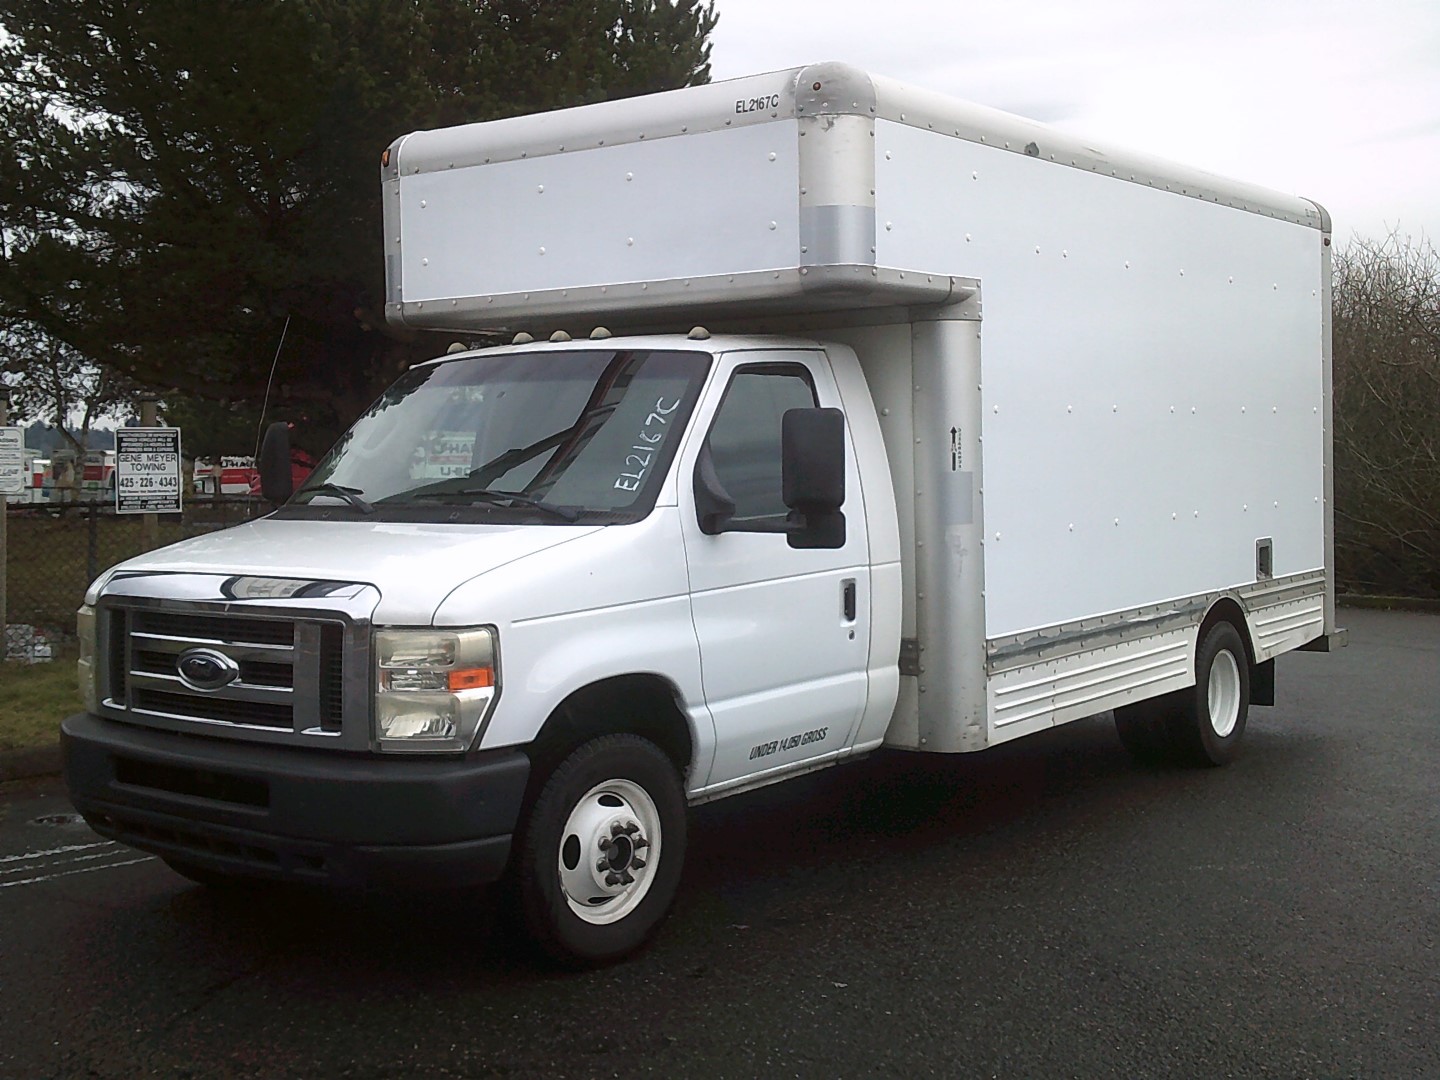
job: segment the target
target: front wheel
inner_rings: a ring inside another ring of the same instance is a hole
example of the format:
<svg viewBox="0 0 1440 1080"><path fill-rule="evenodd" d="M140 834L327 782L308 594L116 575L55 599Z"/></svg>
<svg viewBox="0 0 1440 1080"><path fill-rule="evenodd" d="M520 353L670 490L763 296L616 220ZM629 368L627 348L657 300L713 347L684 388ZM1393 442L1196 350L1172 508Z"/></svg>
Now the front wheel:
<svg viewBox="0 0 1440 1080"><path fill-rule="evenodd" d="M676 894L686 848L686 805L682 781L673 763L654 743L634 735L608 735L578 746L551 774L531 809L520 836L516 885L521 914L531 938L549 956L567 966L591 966L616 961L643 945L663 921Z"/></svg>

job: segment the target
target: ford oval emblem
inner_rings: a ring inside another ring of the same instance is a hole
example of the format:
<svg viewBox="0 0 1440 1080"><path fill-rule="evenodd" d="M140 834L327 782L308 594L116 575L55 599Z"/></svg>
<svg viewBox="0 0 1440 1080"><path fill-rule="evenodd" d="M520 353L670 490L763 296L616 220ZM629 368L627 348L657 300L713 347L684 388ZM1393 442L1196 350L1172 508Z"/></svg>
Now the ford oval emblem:
<svg viewBox="0 0 1440 1080"><path fill-rule="evenodd" d="M238 663L230 657L213 649L192 647L179 655L176 665L181 681L190 688L201 691L214 691L227 686L238 678L240 671Z"/></svg>

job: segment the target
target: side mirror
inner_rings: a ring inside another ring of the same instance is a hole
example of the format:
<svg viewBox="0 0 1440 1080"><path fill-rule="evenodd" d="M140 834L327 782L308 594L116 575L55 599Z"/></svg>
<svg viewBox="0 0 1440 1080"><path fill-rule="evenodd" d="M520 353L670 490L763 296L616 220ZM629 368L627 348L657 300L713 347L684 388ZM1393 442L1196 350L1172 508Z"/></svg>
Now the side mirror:
<svg viewBox="0 0 1440 1080"><path fill-rule="evenodd" d="M807 515L818 513L837 513L845 500L844 418L841 410L830 408L789 409L782 417L782 498L787 507Z"/></svg>
<svg viewBox="0 0 1440 1080"><path fill-rule="evenodd" d="M697 517L701 531L709 536L730 531L785 534L792 549L842 548L846 540L846 520L841 510L845 497L845 422L839 409L800 408L787 411L781 419L781 496L790 513L784 518L746 518L739 524L732 524L737 506L718 475L708 443L703 446L696 463L694 479Z"/></svg>
<svg viewBox="0 0 1440 1080"><path fill-rule="evenodd" d="M281 504L289 500L294 490L291 466L291 455L289 425L284 422L274 422L267 427L262 444L258 465L261 493L271 503Z"/></svg>
<svg viewBox="0 0 1440 1080"><path fill-rule="evenodd" d="M800 549L831 549L843 547L846 540L846 519L841 510L845 497L844 416L839 409L790 409L782 416L782 499L791 512L787 530L789 547Z"/></svg>

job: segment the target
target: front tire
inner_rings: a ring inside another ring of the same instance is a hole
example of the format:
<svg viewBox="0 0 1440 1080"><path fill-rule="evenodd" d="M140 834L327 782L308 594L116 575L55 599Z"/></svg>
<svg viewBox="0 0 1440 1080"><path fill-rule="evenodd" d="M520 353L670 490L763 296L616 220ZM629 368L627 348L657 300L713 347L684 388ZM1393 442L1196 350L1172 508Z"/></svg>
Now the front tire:
<svg viewBox="0 0 1440 1080"><path fill-rule="evenodd" d="M682 781L674 764L654 743L629 734L603 736L584 743L563 760L546 781L527 818L519 839L516 890L524 925L536 946L565 967L588 967L617 961L646 943L668 913L678 887L687 843L686 801Z"/></svg>

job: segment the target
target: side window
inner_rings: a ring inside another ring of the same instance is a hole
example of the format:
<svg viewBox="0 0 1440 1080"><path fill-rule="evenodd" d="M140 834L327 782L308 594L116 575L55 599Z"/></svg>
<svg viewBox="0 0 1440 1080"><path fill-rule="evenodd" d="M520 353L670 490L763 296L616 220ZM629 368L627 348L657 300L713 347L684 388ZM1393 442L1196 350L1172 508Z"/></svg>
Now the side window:
<svg viewBox="0 0 1440 1080"><path fill-rule="evenodd" d="M787 510L782 498L781 469L781 424L784 413L793 408L815 408L817 400L808 371L800 365L788 364L740 369L733 377L707 439L717 477L736 505L732 522L786 516Z"/></svg>

